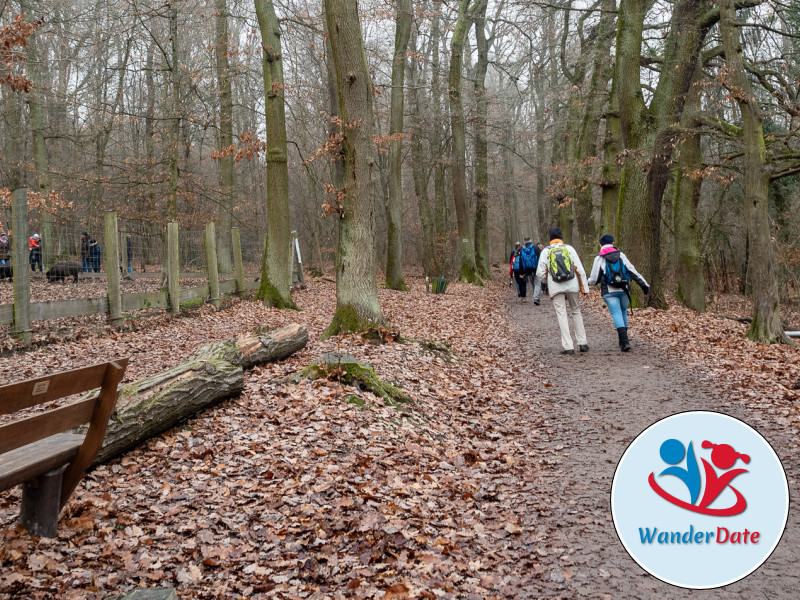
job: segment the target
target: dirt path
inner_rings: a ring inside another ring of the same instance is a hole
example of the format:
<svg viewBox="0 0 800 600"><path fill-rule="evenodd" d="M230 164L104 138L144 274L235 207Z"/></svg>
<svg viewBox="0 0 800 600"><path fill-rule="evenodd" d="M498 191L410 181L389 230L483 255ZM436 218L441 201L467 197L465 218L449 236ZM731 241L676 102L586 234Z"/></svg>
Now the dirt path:
<svg viewBox="0 0 800 600"><path fill-rule="evenodd" d="M797 498L797 440L789 430L747 409L741 402L728 399L698 373L692 373L676 359L671 359L638 332L635 319L630 322L634 351L623 355L617 348L616 332L596 295L583 310L590 352L562 357L557 325L551 304L546 300L540 305L512 303L508 316L516 322L528 324L519 344L526 349L535 373L544 373L553 386L545 388L535 379L530 387L533 406L545 418L538 444L543 452L559 451L560 459L551 469L544 470L535 490L540 507L536 538L546 541L547 553L538 560L547 566L543 579L554 596L597 598L607 597L666 598L701 597L722 598L797 598L799 582L797 564L799 553ZM789 523L781 543L765 565L745 579L719 590L694 593L665 584L644 572L625 552L615 533L610 514L610 488L617 462L629 442L652 422L676 412L700 409L720 411L741 419L755 427L772 443L782 460L790 482L791 505ZM549 395L542 401L541 390Z"/></svg>

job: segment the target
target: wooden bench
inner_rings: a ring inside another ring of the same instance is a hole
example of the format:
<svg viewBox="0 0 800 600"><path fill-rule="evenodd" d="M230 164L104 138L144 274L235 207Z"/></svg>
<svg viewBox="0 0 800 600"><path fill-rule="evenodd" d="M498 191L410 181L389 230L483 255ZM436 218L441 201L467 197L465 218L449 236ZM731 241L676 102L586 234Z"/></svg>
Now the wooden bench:
<svg viewBox="0 0 800 600"><path fill-rule="evenodd" d="M108 422L116 404L118 388L128 363L126 359L100 364L0 387L0 415L6 415L72 395L100 388L98 395L77 402L31 415L0 426L0 491L24 484L19 523L32 534L45 537L56 537L59 513L102 446ZM89 427L85 436L67 431L87 423Z"/></svg>

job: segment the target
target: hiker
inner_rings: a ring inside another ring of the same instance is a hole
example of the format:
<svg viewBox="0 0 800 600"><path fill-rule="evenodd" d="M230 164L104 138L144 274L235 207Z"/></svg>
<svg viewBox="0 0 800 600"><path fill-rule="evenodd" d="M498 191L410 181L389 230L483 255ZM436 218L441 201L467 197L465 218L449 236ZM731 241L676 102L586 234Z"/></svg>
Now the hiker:
<svg viewBox="0 0 800 600"><path fill-rule="evenodd" d="M599 284L601 288L601 294L609 310L618 333L620 349L625 353L631 349L627 331L628 327L627 311L630 301L630 280L633 279L641 288L646 296L649 291L649 286L644 278L638 272L625 254L613 246L614 238L609 234L604 234L599 240L601 247L599 254L595 257L591 273L588 282L589 286Z"/></svg>
<svg viewBox="0 0 800 600"><path fill-rule="evenodd" d="M7 237L7 235L4 231L0 231L0 266L6 265L7 263L11 261L11 250L10 243Z"/></svg>
<svg viewBox="0 0 800 600"><path fill-rule="evenodd" d="M82 272L91 272L90 250L89 241L89 236L88 232L84 231L81 234L80 254L81 256Z"/></svg>
<svg viewBox="0 0 800 600"><path fill-rule="evenodd" d="M94 239L89 239L89 257L91 268L95 273L99 273L100 269L101 251L99 243Z"/></svg>
<svg viewBox="0 0 800 600"><path fill-rule="evenodd" d="M540 302L541 283L539 279L536 275L536 271L540 255L540 249L534 244L529 236L524 237L524 245L520 251L522 267L524 271L524 275L528 278L533 288L534 296L534 304L539 306Z"/></svg>
<svg viewBox="0 0 800 600"><path fill-rule="evenodd" d="M575 336L581 352L589 351L579 301L579 292L588 295L589 289L584 268L577 253L573 247L563 242L561 228L552 226L549 230L550 244L544 248L540 257L536 274L543 282L546 276L549 293L555 310L561 334L562 354L575 354L569 328L568 309L572 320Z"/></svg>
<svg viewBox="0 0 800 600"><path fill-rule="evenodd" d="M514 254L512 255L510 268L517 288L518 296L524 304L527 302L527 279L523 265L522 258L522 246L518 243Z"/></svg>
<svg viewBox="0 0 800 600"><path fill-rule="evenodd" d="M29 260L32 271L35 272L37 264L41 273L42 271L42 262L40 241L40 237L38 233L36 233L31 237L29 239Z"/></svg>
<svg viewBox="0 0 800 600"><path fill-rule="evenodd" d="M514 276L513 265L515 256L521 248L521 243L517 241L509 256L509 276L511 281L516 288L519 296L519 287Z"/></svg>

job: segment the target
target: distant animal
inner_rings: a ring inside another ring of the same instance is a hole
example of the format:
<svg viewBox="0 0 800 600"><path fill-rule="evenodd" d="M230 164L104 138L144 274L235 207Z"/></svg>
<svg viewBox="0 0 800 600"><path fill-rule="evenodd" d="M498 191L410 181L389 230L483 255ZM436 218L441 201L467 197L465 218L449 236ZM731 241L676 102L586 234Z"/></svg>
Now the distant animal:
<svg viewBox="0 0 800 600"><path fill-rule="evenodd" d="M7 278L11 281L13 281L13 266L9 264L4 265L0 265L0 281Z"/></svg>
<svg viewBox="0 0 800 600"><path fill-rule="evenodd" d="M78 283L78 274L81 269L81 265L76 261L61 261L54 264L52 268L46 273L47 280L50 282L60 281L64 282L66 278L72 276L74 282Z"/></svg>

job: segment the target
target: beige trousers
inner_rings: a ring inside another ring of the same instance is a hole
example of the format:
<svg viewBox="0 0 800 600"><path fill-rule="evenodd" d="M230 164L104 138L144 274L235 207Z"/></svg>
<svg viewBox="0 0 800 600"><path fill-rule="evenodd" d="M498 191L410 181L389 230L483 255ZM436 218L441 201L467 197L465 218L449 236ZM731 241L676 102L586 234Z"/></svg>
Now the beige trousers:
<svg viewBox="0 0 800 600"><path fill-rule="evenodd" d="M578 345L586 345L587 341L579 301L579 293L575 292L565 292L554 295L551 299L554 307L560 328L562 345L565 350L569 350L574 349L573 342L569 331L568 312L567 305L569 305L569 313L571 317L575 334L576 341Z"/></svg>

